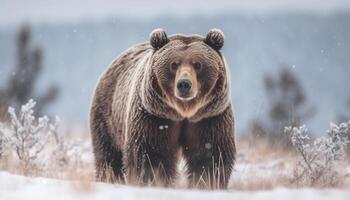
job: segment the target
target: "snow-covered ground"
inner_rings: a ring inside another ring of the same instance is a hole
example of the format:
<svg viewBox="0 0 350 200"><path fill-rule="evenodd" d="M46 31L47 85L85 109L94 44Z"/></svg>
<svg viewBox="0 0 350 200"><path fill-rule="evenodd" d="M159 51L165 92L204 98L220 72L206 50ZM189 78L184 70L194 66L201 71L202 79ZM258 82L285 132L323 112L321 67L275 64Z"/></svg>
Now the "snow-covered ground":
<svg viewBox="0 0 350 200"><path fill-rule="evenodd" d="M271 200L276 199L291 200L300 199L349 199L350 194L350 190L330 189L323 190L311 189L295 189L277 188L272 190L260 191L252 191L248 192L231 190L225 191L207 191L176 189L148 188L142 188L126 186L97 183L82 183L42 178L32 178L21 176L11 174L7 172L0 172L0 200L34 199L38 200L45 199L55 200L60 199L68 200L73 199L116 199L120 200L125 199L129 200L138 199L165 199L170 200L191 199L219 199L257 199L262 200L266 199ZM78 185L86 185L81 187Z"/></svg>
<svg viewBox="0 0 350 200"><path fill-rule="evenodd" d="M158 199L241 199L281 199L286 200L293 199L349 199L350 193L350 161L346 158L344 149L347 144L344 139L350 132L350 122L337 125L333 124L327 136L319 137L310 145L304 141L307 137L304 126L299 128L285 129L294 131L291 135L293 144L297 141L298 151L302 152L304 160L301 164L298 155L292 150L284 151L273 148L262 140L257 140L252 143L242 139L238 143L238 152L235 166L227 190L221 191L186 190L185 164L183 160L179 163L179 179L173 188L137 187L126 185L99 183L93 181L94 173L93 158L91 142L86 132L82 132L74 137L66 135L59 135L55 124L51 124L44 118L35 119L33 113L34 101L30 101L22 107L18 114L11 108L10 112L12 125L8 127L0 123L0 135L5 147L0 162L0 180L0 200L33 199L39 200L44 199L62 199L66 200L73 199ZM303 163L307 163L308 169L304 170ZM336 187L339 189L327 189L323 187ZM51 136L55 138L56 142L51 141ZM16 175L14 174L25 174L26 176ZM296 173L300 169L302 174ZM316 188L307 188L311 186Z"/></svg>

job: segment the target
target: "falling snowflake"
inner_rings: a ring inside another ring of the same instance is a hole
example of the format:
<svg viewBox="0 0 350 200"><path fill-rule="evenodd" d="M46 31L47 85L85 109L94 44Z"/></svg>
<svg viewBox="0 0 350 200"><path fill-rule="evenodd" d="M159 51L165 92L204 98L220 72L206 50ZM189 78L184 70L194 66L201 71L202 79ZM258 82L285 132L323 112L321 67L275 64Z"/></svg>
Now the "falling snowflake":
<svg viewBox="0 0 350 200"><path fill-rule="evenodd" d="M161 130L168 129L170 127L167 125L160 125L159 128Z"/></svg>
<svg viewBox="0 0 350 200"><path fill-rule="evenodd" d="M211 149L212 146L211 143L206 143L205 146L206 149Z"/></svg>

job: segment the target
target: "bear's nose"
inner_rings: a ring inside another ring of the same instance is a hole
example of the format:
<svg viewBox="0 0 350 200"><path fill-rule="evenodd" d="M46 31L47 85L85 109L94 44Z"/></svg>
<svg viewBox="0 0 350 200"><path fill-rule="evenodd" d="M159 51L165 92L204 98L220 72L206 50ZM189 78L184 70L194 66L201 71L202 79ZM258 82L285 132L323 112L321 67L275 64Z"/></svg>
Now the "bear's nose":
<svg viewBox="0 0 350 200"><path fill-rule="evenodd" d="M189 93L191 89L192 85L191 81L187 79L180 79L177 84L177 88L181 95L182 96L187 96Z"/></svg>

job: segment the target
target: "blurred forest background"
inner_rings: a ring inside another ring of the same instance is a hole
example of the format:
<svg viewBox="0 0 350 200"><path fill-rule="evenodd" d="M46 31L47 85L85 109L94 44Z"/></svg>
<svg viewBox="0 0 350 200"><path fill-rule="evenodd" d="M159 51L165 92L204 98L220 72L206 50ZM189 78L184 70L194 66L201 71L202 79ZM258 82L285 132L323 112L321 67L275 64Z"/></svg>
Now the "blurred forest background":
<svg viewBox="0 0 350 200"><path fill-rule="evenodd" d="M162 27L171 35L177 33L205 35L210 28L217 27L224 31L226 38L223 51L230 66L231 80L231 91L239 135L259 137L270 136L272 143L277 138L283 137L283 127L292 125L296 126L307 124L311 132L322 133L326 130L330 122L342 122L350 120L350 92L349 88L350 62L350 5L345 0L329 1L329 7L324 2L313 8L315 1L307 0L305 4L299 1L295 5L289 1L284 6L272 0L267 1L267 6L261 3L249 8L249 4L226 1L218 2L214 5L208 1L203 1L197 10L197 2L179 1L180 5L152 0L154 8L150 8L145 2L134 1L121 5L107 0L104 6L97 6L97 1L74 1L71 5L66 0L67 6L62 1L58 6L46 4L41 0L28 1L22 4L18 1L0 0L0 116L6 119L7 107L12 106L17 108L32 98L37 102L36 110L38 114L58 115L66 125L86 127L89 107L93 90L99 76L118 54L135 44L148 40L149 33L155 28ZM185 3L190 4L185 8L181 7ZM59 9L67 9L61 14Z"/></svg>

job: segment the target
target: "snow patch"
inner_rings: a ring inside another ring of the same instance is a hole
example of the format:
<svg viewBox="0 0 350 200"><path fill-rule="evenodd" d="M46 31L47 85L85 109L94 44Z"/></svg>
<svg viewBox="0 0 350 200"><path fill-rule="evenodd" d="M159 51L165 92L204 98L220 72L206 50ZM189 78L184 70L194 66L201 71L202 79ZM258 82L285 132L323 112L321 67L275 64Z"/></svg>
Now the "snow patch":
<svg viewBox="0 0 350 200"><path fill-rule="evenodd" d="M38 199L36 200L47 199L54 200L59 199L72 200L83 199L102 199L135 200L145 199L148 200L160 199L175 200L181 199L188 200L196 199L209 200L218 199L216 200L235 199L254 199L265 200L282 199L286 200L305 199L346 199L350 196L350 190L342 190L328 189L324 190L312 189L295 189L277 188L273 190L248 192L230 190L224 191L206 191L194 190L176 189L154 188L145 188L99 183L91 183L90 190L83 191L78 189L77 182L71 181L66 181L43 178L32 178L15 175L5 172L0 172L0 195L1 199L12 199L17 200Z"/></svg>

